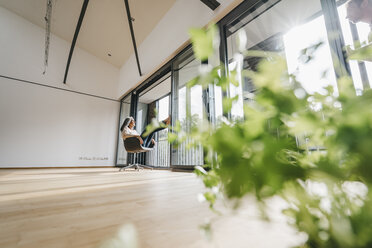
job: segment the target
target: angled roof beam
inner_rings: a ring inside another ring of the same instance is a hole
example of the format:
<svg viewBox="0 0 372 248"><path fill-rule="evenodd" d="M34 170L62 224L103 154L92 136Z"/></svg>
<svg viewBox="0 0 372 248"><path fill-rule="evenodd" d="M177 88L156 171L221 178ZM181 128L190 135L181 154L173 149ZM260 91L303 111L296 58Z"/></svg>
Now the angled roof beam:
<svg viewBox="0 0 372 248"><path fill-rule="evenodd" d="M218 1L214 0L201 0L201 2L202 2L206 5L212 10L214 11L220 4Z"/></svg>
<svg viewBox="0 0 372 248"><path fill-rule="evenodd" d="M77 40L81 25L83 21L84 16L86 11L89 0L84 0L80 14L77 25L74 35L70 50L66 68L65 73L64 79L63 83L66 84L67 77L71 60L76 42Z"/></svg>
<svg viewBox="0 0 372 248"><path fill-rule="evenodd" d="M132 41L136 58L138 70L139 71L139 75L142 76L142 73L139 60L138 54L135 37L132 23L133 19L131 16L129 7L129 3L128 0L124 0L126 8L126 11L128 19L129 26L131 34Z"/></svg>

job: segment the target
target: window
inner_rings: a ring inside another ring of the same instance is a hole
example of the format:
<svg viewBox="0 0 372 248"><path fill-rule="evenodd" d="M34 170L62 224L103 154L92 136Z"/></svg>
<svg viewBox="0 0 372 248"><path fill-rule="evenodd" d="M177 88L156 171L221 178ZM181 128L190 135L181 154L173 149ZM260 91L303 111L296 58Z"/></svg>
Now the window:
<svg viewBox="0 0 372 248"><path fill-rule="evenodd" d="M311 93L316 92L322 92L323 87L332 85L337 92L337 85L327 34L324 18L322 14L320 0L311 1L305 0L271 0L256 6L240 16L238 19L227 25L226 30L229 70L236 69L238 74L239 86L230 85L230 97L238 96L238 100L233 106L231 112L232 119L236 119L243 118L243 103L252 100L252 95L255 91L255 87L250 80L246 79L243 81L240 73L242 69L256 70L258 64L262 58L256 57L244 57L238 54L239 39L243 30L246 36L245 50L257 50L277 52L285 56L287 63L289 73L294 73L307 91ZM305 63L300 60L301 51L306 48L315 45L320 42L324 44L313 54L314 58L309 62Z"/></svg>
<svg viewBox="0 0 372 248"><path fill-rule="evenodd" d="M323 16L320 16L304 24L298 26L285 33L283 36L283 40L288 69L289 73L293 73L297 74L297 78L302 84L305 90L310 93L318 92L321 93L324 86L332 85L337 93L337 86L335 74L332 68L332 59L330 50L327 39L327 35ZM312 60L307 63L299 62L302 50L318 43L324 43L316 51Z"/></svg>
<svg viewBox="0 0 372 248"><path fill-rule="evenodd" d="M127 153L124 147L123 141L120 130L119 131L118 138L118 146L117 159L116 164L119 165L126 165L127 163ZM126 118L130 116L130 111L131 97L130 95L128 96L122 100L121 104L120 119L120 124L119 129L122 125L125 119Z"/></svg>
<svg viewBox="0 0 372 248"><path fill-rule="evenodd" d="M368 42L368 35L370 31L369 25L365 23L361 23L353 24L349 22L346 18L346 4L341 4L338 8L338 13L342 31L343 36L345 41L345 45L354 48L354 42L364 43ZM354 60L350 60L349 63L354 84L357 91L359 94L363 89L372 87L372 62L359 62Z"/></svg>
<svg viewBox="0 0 372 248"><path fill-rule="evenodd" d="M190 88L185 85L199 74L200 62L194 59L190 49L174 63L175 73L174 71L175 96L173 101L174 107L175 105L173 116L174 120L178 120L180 122L182 131L185 133L189 133L193 125L198 125L203 118L204 118L205 110L203 102L203 90L200 85L196 85ZM172 166L192 166L204 164L203 150L200 144L195 147L189 148L189 145L192 141L190 137L186 137L186 140L176 148L172 149Z"/></svg>
<svg viewBox="0 0 372 248"><path fill-rule="evenodd" d="M170 112L169 97L171 89L171 80L170 73L166 73L166 74L145 88L140 90L137 106L137 131L140 133L144 132L147 125L150 124L153 119L157 118L158 121L162 121L168 117ZM168 129L165 129L155 133L154 138L156 144L151 151L141 155L144 156L143 161L146 165L150 165L156 167L170 167L170 148L168 140Z"/></svg>

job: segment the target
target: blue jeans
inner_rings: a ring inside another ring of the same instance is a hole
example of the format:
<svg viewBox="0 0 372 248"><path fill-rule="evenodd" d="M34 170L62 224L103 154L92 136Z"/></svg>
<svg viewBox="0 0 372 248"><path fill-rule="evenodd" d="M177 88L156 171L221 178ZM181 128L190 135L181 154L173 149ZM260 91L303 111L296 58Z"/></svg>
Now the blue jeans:
<svg viewBox="0 0 372 248"><path fill-rule="evenodd" d="M160 131L166 128L167 127L160 127L158 128L157 128L149 134L146 136L144 136L144 134L146 130L143 131L141 135L140 135L143 141L143 142L142 146L147 148L151 148L154 147L154 143L153 145L152 140L156 132Z"/></svg>

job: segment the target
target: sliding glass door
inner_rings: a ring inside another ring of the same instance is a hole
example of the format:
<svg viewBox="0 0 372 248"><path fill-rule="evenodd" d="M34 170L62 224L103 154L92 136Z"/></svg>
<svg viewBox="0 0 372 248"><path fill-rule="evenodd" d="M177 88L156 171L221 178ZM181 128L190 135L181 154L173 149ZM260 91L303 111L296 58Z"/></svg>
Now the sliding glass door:
<svg viewBox="0 0 372 248"><path fill-rule="evenodd" d="M368 36L370 32L370 27L368 24L361 22L354 24L348 21L346 17L346 4L344 0L341 0L337 2L339 6L337 8L342 31L343 37L345 41L345 45L350 46L355 50L355 46L365 43L368 43ZM358 94L360 94L363 89L371 88L372 84L372 62L368 61L362 61L350 60L349 62L354 85Z"/></svg>
<svg viewBox="0 0 372 248"><path fill-rule="evenodd" d="M159 122L167 118L170 113L170 103L171 81L170 73L167 74L139 91L139 95L137 105L137 111L136 115L137 123L137 130L140 134L145 130L147 125L151 123L153 119L157 119ZM157 167L168 168L170 165L170 145L168 141L168 128L155 133L154 139L156 143L152 151L142 155L141 161L147 165Z"/></svg>
<svg viewBox="0 0 372 248"><path fill-rule="evenodd" d="M129 96L125 97L121 102L120 114L119 129L118 138L118 142L117 159L116 164L120 166L121 165L126 165L128 164L127 157L127 153L124 147L123 139L122 139L121 135L120 128L123 123L125 118L130 116L131 96L130 94Z"/></svg>
<svg viewBox="0 0 372 248"><path fill-rule="evenodd" d="M186 134L191 132L192 127L201 123L202 119L206 117L206 110L203 103L203 90L200 85L196 85L191 88L187 86L187 83L198 75L201 62L194 59L191 49L186 52L175 61L173 67L173 108L172 116L173 122L178 121L180 122L182 132L185 136L185 140L177 146L173 146L171 160L173 167L189 167L199 165L203 165L204 161L203 150L201 145L191 146L190 145L193 141L191 137Z"/></svg>
<svg viewBox="0 0 372 248"><path fill-rule="evenodd" d="M154 152L149 153L146 163L159 167L191 167L204 164L204 156L202 147L198 145L189 148L193 140L189 135L194 125L199 125L203 119L207 119L217 126L227 117L234 121L244 118L243 104L253 101L257 90L249 78L241 76L242 70L258 70L257 64L264 58L240 52L245 51L259 50L279 53L286 59L288 72L294 74L308 93L316 92L323 94L327 86L332 86L336 95L338 91L337 78L344 75L350 70L357 92L370 87L372 83L372 63L351 61L347 64L343 56L342 46L345 40L346 45L354 45L355 40L362 42L368 40L369 27L365 24L350 24L346 19L345 0L256 0L254 1L244 1L235 9L219 22L221 45L219 51L219 59L208 61L209 65L216 66L223 60L224 68L221 73L228 73L232 70L236 70L239 85L229 85L227 92L223 92L219 86L212 85L205 89L198 85L187 87L187 83L199 74L201 62L195 59L190 47L185 49L140 86L133 91L132 108L132 115L136 117L138 131L142 132L152 118L164 119L171 111L173 127L178 120L186 140L177 146L169 146L166 140L169 130L159 132L156 137L158 145ZM222 113L222 98L238 96L229 113ZM117 165L126 163L125 151L119 136ZM121 124L124 117L129 115L130 96L123 100L120 120Z"/></svg>
<svg viewBox="0 0 372 248"><path fill-rule="evenodd" d="M156 141L156 146L154 147L154 151L150 152L149 157L149 163L153 162L154 166L159 167L170 167L170 145L168 141L168 135L169 129L167 128L156 133L155 139ZM169 117L170 111L170 95L167 95L162 98L156 101L157 119L160 122L164 120ZM169 90L170 88L170 78L168 78L169 82Z"/></svg>

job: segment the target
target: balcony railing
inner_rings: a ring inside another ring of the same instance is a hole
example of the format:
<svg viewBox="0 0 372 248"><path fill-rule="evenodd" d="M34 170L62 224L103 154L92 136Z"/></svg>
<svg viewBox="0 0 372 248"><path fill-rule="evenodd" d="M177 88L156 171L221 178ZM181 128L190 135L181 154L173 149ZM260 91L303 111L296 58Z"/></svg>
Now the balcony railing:
<svg viewBox="0 0 372 248"><path fill-rule="evenodd" d="M168 134L168 130L166 128L165 130L159 131L157 134L157 142L153 150L153 151L148 152L148 154L146 164L156 167L169 167L170 165L170 152L169 154L170 149L170 145L167 139Z"/></svg>
<svg viewBox="0 0 372 248"><path fill-rule="evenodd" d="M173 163L174 165L183 166L203 165L204 161L203 154L203 149L201 145L194 146L190 148L188 147L191 142L191 141L190 137L188 139L179 145L173 158L174 159Z"/></svg>

